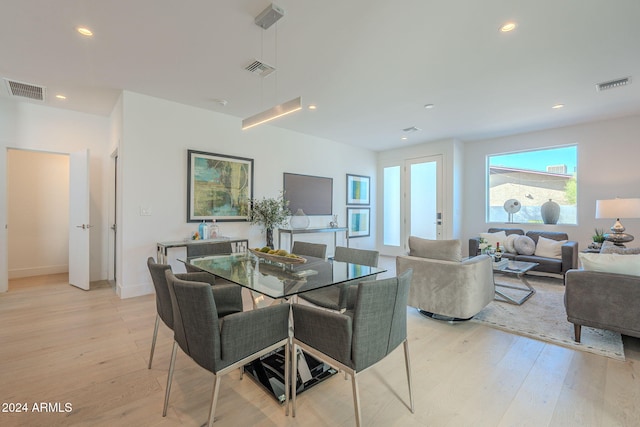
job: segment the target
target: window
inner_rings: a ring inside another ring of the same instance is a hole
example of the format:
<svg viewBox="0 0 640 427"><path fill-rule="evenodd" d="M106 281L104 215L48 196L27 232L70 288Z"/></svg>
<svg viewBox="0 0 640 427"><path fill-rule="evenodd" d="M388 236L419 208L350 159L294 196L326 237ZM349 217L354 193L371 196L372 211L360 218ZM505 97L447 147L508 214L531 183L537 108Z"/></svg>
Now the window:
<svg viewBox="0 0 640 427"><path fill-rule="evenodd" d="M551 200L560 206L557 224L577 224L577 181L577 147L576 145L530 151L487 156L488 189L487 218L489 222L543 223L543 213L548 223L554 224L552 217L550 223L547 207L554 204L543 205Z"/></svg>

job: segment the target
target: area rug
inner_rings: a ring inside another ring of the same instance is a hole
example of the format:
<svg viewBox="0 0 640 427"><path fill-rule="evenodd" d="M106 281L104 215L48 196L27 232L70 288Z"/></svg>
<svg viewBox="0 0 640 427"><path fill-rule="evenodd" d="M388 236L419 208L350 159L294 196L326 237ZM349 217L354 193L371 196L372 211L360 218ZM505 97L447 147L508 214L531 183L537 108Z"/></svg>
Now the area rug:
<svg viewBox="0 0 640 427"><path fill-rule="evenodd" d="M564 288L562 279L548 278L537 276L527 276L527 279L537 292L521 306L497 301L493 301L471 320L498 329L577 350L589 352L623 361L625 360L624 350L621 335L615 332L582 326L581 343L576 343L573 338L574 329L572 323L568 322L564 305ZM519 286L524 286L517 278L500 275L496 275L496 282ZM500 288L517 300L523 296L525 292L504 288Z"/></svg>

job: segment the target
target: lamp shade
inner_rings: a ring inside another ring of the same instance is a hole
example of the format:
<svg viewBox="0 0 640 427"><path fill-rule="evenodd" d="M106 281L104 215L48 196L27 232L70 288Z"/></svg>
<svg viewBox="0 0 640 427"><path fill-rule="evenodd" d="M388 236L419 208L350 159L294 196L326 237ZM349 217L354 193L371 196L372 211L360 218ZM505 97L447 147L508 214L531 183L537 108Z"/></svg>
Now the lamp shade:
<svg viewBox="0 0 640 427"><path fill-rule="evenodd" d="M640 218L640 198L627 198L629 199L615 198L617 199L596 200L596 219L617 218Z"/></svg>

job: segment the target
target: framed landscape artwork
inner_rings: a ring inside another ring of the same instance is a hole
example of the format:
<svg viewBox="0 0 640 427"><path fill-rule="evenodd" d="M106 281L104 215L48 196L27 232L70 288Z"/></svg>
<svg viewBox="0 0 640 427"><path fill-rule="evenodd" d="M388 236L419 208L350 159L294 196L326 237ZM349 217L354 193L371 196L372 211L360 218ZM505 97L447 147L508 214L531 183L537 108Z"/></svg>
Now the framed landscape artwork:
<svg viewBox="0 0 640 427"><path fill-rule="evenodd" d="M249 214L249 203L253 196L253 159L244 158L198 151L188 150L187 217L187 222L200 222L204 220L229 221L247 221Z"/></svg>
<svg viewBox="0 0 640 427"><path fill-rule="evenodd" d="M366 176L347 174L347 199L346 204L351 205L370 205L370 177Z"/></svg>
<svg viewBox="0 0 640 427"><path fill-rule="evenodd" d="M370 235L370 208L355 208L347 207L347 223L349 238L366 237Z"/></svg>

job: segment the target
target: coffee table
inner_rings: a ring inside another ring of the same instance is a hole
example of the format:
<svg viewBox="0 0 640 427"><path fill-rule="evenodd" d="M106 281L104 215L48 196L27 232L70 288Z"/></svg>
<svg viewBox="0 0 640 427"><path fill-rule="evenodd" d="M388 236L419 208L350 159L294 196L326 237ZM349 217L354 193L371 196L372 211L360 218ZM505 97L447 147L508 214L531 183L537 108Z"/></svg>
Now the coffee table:
<svg viewBox="0 0 640 427"><path fill-rule="evenodd" d="M527 272L538 265L538 263L508 260L509 262L500 266L494 266L494 273L500 273L509 276L516 276L526 287L513 286L515 285L500 283L496 282L494 277L495 292L496 296L495 300L517 305L521 305L536 293L535 289L530 285L525 276ZM517 300L506 294L497 287L513 289L519 291L525 291L526 293L523 297Z"/></svg>

